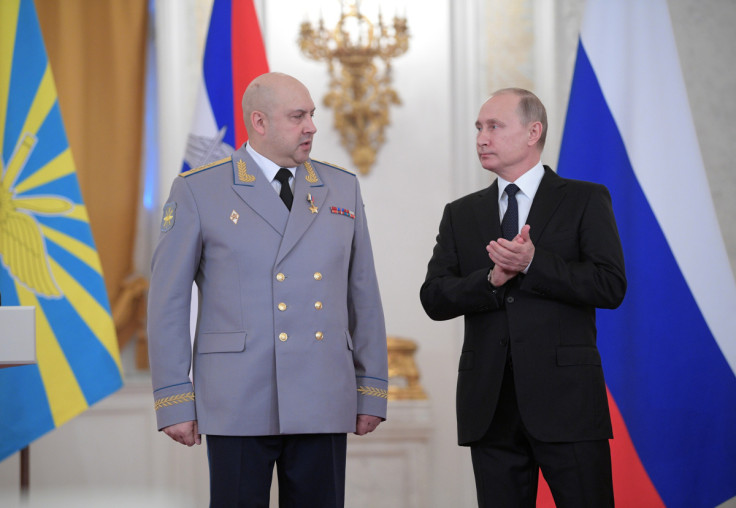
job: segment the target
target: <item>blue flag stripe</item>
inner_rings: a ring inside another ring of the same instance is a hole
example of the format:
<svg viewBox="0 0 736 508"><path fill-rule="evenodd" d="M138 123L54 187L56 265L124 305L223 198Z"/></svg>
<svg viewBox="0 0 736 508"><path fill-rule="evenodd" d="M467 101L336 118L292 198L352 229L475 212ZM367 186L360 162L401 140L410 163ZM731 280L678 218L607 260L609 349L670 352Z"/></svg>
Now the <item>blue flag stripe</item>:
<svg viewBox="0 0 736 508"><path fill-rule="evenodd" d="M619 407L643 464L667 506L712 507L736 495L736 451L733 430L736 426L736 380L696 304L653 212L638 182L621 137L581 42L579 48L558 169L563 176L601 182L611 191L625 254L629 287L624 304L617 312L601 311L598 318L599 343L609 388Z"/></svg>
<svg viewBox="0 0 736 508"><path fill-rule="evenodd" d="M3 142L3 153L6 161L15 148L25 119L25 115L33 101L36 91L47 66L47 61L43 45L27 44L27 38L42 39L32 2L21 2L18 14L18 26L23 28L16 31L16 42L14 47L13 62L23 62L23 65L13 65L11 72L8 96L13 99L7 101L7 108L5 128L5 138Z"/></svg>
<svg viewBox="0 0 736 508"><path fill-rule="evenodd" d="M233 125L234 106L233 101L233 88L231 34L231 12L232 8L230 0L216 0L213 5L204 58L203 67L204 78L213 114L218 126L228 126ZM222 141L235 148L235 133L234 128L228 128ZM219 26L213 25L213 21L219 23Z"/></svg>
<svg viewBox="0 0 736 508"><path fill-rule="evenodd" d="M43 122L40 126L36 135L38 139L43 139L45 142L36 144L30 156L22 173L17 180L16 185L20 184L24 180L30 177L35 173L43 168L60 154L67 149L68 143L64 129L59 105L57 100L51 108ZM79 195L79 201L81 204L81 195Z"/></svg>

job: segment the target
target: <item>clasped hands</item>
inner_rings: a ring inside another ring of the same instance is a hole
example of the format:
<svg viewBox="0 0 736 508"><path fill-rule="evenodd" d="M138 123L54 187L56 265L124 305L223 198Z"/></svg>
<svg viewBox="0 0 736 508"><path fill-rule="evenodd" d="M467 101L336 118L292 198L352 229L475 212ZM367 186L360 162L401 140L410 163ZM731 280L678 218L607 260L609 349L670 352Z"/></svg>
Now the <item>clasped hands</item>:
<svg viewBox="0 0 736 508"><path fill-rule="evenodd" d="M530 226L525 224L518 235L510 241L503 238L489 242L486 248L489 257L495 264L490 276L490 281L493 286L499 287L524 270L529 266L534 256L535 248L529 236Z"/></svg>

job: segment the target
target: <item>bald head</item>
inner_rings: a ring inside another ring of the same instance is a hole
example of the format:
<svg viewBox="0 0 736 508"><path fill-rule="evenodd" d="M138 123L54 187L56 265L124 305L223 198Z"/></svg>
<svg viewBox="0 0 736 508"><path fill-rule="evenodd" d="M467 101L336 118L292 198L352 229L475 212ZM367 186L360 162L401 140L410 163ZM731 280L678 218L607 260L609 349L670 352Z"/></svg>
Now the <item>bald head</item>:
<svg viewBox="0 0 736 508"><path fill-rule="evenodd" d="M242 106L246 128L250 138L252 127L251 117L254 112L260 112L269 117L273 116L274 109L284 95L293 94L296 90L308 94L306 87L298 80L286 74L277 72L271 72L256 77L248 86L243 95L242 102Z"/></svg>
<svg viewBox="0 0 736 508"><path fill-rule="evenodd" d="M313 134L317 131L311 119L315 108L308 90L300 81L286 74L273 72L258 76L249 84L243 95L242 106L249 143L257 152L284 167L291 167L302 163L308 158Z"/></svg>

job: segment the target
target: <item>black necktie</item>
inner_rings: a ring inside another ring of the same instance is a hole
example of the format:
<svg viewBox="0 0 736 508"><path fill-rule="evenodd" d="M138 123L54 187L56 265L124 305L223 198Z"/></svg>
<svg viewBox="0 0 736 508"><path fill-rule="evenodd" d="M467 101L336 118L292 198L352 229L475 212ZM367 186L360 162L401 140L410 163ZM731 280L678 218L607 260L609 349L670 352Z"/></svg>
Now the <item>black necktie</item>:
<svg viewBox="0 0 736 508"><path fill-rule="evenodd" d="M291 173L288 169L284 168L280 168L275 177L281 184L280 194L279 192L280 197L288 209L291 210L293 199L293 195L289 183L289 178L291 177Z"/></svg>
<svg viewBox="0 0 736 508"><path fill-rule="evenodd" d="M508 197L508 205L501 224L502 232L503 237L508 240L512 240L518 233L518 205L515 195L520 190L518 186L512 183L511 183L506 186L505 191Z"/></svg>

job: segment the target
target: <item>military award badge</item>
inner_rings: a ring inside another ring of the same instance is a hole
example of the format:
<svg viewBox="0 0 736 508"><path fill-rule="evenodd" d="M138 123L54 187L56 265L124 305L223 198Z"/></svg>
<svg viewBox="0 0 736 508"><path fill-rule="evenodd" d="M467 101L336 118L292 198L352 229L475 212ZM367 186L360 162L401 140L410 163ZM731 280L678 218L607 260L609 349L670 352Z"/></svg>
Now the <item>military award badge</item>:
<svg viewBox="0 0 736 508"><path fill-rule="evenodd" d="M314 200L310 192L307 195L307 202L310 204L309 209L312 214L318 213L318 207L314 204Z"/></svg>

